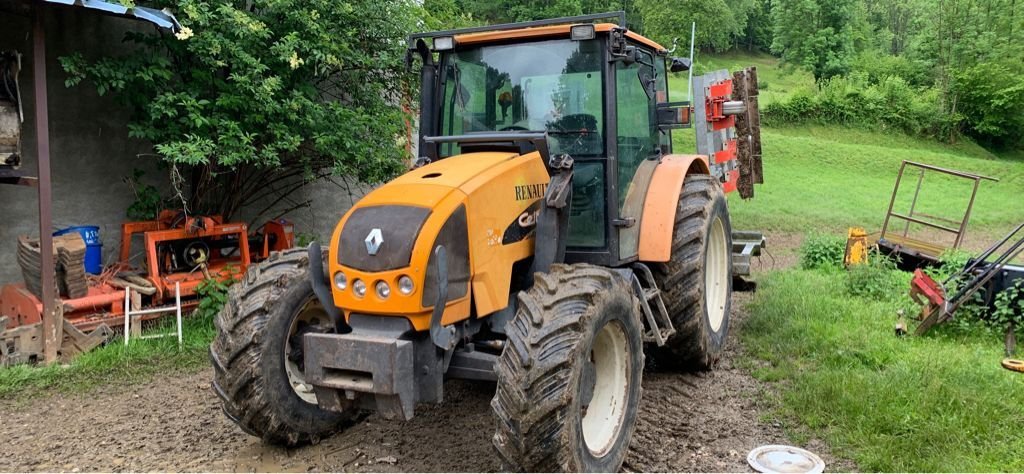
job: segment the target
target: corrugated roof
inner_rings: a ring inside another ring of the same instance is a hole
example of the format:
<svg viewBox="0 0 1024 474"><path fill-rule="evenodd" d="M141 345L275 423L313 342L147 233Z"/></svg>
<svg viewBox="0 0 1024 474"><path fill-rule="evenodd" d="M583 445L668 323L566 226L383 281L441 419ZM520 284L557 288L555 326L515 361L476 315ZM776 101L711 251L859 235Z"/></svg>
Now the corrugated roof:
<svg viewBox="0 0 1024 474"><path fill-rule="evenodd" d="M160 10L138 6L132 7L127 7L120 4L99 0L41 0L47 3L79 7L97 11L105 14L125 17L149 22L161 28L177 31L182 27L175 18L168 10Z"/></svg>

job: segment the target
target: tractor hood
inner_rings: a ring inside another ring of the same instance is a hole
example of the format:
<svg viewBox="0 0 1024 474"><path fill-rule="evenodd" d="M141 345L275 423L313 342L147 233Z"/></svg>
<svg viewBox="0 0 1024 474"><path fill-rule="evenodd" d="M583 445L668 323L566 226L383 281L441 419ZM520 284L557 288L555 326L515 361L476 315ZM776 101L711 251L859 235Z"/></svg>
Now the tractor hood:
<svg viewBox="0 0 1024 474"><path fill-rule="evenodd" d="M337 262L347 267L368 272L388 271L409 266L417 237L429 220L444 222L465 200L467 195L486 182L485 172L520 155L507 152L485 152L458 155L412 170L367 194L342 218L332 240L335 245Z"/></svg>
<svg viewBox="0 0 1024 474"><path fill-rule="evenodd" d="M503 261L517 261L531 255L533 215L529 209L543 196L549 177L540 153L479 152L453 156L410 171L370 192L342 217L335 230L330 243L329 270L335 281L333 293L336 305L349 313L402 315L410 318L417 329L425 328L429 319L429 310L424 317L417 316L436 304L438 274L434 254L437 247L446 248L449 304L468 304L470 278L475 274L482 281L502 275L492 294L480 294L481 302L496 308L507 304L507 295L502 296L509 276L488 267ZM403 293L387 290L385 298L374 292L378 284L396 288L404 276L407 289L411 279L413 290Z"/></svg>
<svg viewBox="0 0 1024 474"><path fill-rule="evenodd" d="M515 158L518 154L506 152L485 152L458 155L412 170L366 195L357 205L359 207L392 204L405 204L428 208L432 208L453 191L470 186L472 181L485 171L493 168L502 162ZM471 189L462 189L466 195Z"/></svg>

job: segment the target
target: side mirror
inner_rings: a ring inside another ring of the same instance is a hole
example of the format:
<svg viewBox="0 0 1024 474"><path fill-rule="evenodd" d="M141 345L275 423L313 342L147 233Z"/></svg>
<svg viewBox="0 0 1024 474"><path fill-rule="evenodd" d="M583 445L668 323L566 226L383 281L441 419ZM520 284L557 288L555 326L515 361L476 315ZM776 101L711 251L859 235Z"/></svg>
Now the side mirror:
<svg viewBox="0 0 1024 474"><path fill-rule="evenodd" d="M682 72L690 70L692 63L691 59L687 58L673 57L671 60L671 64L669 70L674 73L677 72Z"/></svg>
<svg viewBox="0 0 1024 474"><path fill-rule="evenodd" d="M691 125L691 108L689 102L670 102L666 103L661 103L657 104L657 119L659 128L663 130L667 130L683 128L689 128Z"/></svg>

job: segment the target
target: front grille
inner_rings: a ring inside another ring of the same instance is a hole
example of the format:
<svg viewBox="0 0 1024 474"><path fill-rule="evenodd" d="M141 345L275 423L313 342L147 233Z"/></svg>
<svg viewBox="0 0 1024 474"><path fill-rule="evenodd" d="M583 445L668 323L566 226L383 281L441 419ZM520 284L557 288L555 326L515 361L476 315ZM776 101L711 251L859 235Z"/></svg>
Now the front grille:
<svg viewBox="0 0 1024 474"><path fill-rule="evenodd" d="M427 268L424 284L424 288L421 302L424 307L434 306L438 291L437 284L437 264L434 250L439 245L443 245L446 249L448 277L448 301L459 299L467 293L470 276L469 261L469 249L466 208L462 204L449 218L444 225L432 246Z"/></svg>
<svg viewBox="0 0 1024 474"><path fill-rule="evenodd" d="M424 224L431 212L429 208L398 205L382 205L356 209L346 222L341 234L338 252L338 263L347 267L368 272L377 272L407 267L410 262L414 244ZM374 229L380 229L382 241L375 255L371 255L367 248L366 240Z"/></svg>

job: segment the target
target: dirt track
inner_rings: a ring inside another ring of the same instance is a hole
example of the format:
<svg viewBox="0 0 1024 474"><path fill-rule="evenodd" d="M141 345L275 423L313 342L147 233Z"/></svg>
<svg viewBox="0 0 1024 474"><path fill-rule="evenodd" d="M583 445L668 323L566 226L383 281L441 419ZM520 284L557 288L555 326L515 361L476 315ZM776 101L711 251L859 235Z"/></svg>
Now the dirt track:
<svg viewBox="0 0 1024 474"><path fill-rule="evenodd" d="M465 471L493 471L499 468L489 440L493 432L489 403L494 391L493 383L449 382L445 404L419 407L416 418L408 422L386 421L374 415L318 445L292 450L267 446L240 431L221 414L217 398L210 390L211 369L189 374L167 374L160 379L135 387L113 386L83 395L42 397L28 402L0 406L0 471ZM762 444L790 443L777 425L762 421L761 391L767 388L733 365L741 350L736 338L745 319L743 308L750 295L735 294L728 351L716 372L700 374L645 373L640 419L623 469L627 471L672 471L699 472L749 471L745 458L749 450ZM838 467L819 442L807 446L822 455L833 470Z"/></svg>

